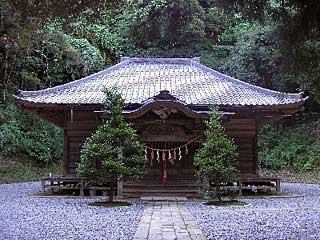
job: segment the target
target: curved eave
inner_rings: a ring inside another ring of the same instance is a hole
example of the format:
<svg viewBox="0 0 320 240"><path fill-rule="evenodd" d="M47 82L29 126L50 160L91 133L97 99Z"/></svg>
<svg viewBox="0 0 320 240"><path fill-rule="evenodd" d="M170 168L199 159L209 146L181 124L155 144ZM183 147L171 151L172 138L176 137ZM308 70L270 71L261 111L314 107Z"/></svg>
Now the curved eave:
<svg viewBox="0 0 320 240"><path fill-rule="evenodd" d="M302 100L297 102L292 103L272 105L218 105L222 110L231 111L243 110L247 111L249 109L253 111L263 111L270 110L268 111L279 110L294 110L294 109L298 111L303 109L304 104L308 97L300 99ZM99 103L89 104L67 103L42 103L34 102L15 96L16 100L19 105L23 107L42 108L59 108L59 109L68 107L81 108L92 108L101 107L104 105ZM211 104L187 104L188 108L194 110L208 110ZM128 103L128 106L140 105L142 104L136 103Z"/></svg>
<svg viewBox="0 0 320 240"><path fill-rule="evenodd" d="M242 107L258 107L268 108L269 106L290 105L302 101L302 93L285 93L268 89L253 85L224 74L200 64L197 59L185 58L134 58L124 57L122 62L99 72L71 82L50 88L34 91L19 91L17 98L37 104L45 103L61 105L94 104L98 105L103 103L103 95L100 87L105 85L111 88L113 84L121 90L126 90L124 96L127 102L142 104L144 99L153 97L152 95L163 90L168 90L174 96L190 105L213 104L215 103L220 106L230 106L238 108L238 105ZM147 87L129 92L127 86L127 80L130 79L130 83L136 86L141 86L148 79L149 75L143 75L133 81L130 77L133 69L135 72L149 67L153 64L157 65L172 63L177 69L177 74L182 74L183 78L177 80L176 75L170 75L173 84L169 86L166 85L167 77L160 66L156 73L163 74L161 78L152 83L147 83ZM192 72L199 72L198 78L183 69L181 66L187 66L191 68ZM119 69L124 71L114 77L112 73ZM89 91L87 88L99 89L96 91ZM193 88L196 86L206 86L202 88ZM162 89L161 86L165 86L170 89ZM138 63L147 65L142 67ZM77 88L81 85L81 91ZM103 80L110 77L108 81ZM185 86L180 90L180 86ZM130 65L134 66L131 70Z"/></svg>
<svg viewBox="0 0 320 240"><path fill-rule="evenodd" d="M49 109L60 109L60 110L64 109L73 108L92 109L99 109L104 105L102 104L87 104L65 103L41 103L29 101L21 98L16 98L16 100L17 104L23 108L30 108Z"/></svg>
<svg viewBox="0 0 320 240"><path fill-rule="evenodd" d="M27 91L19 89L18 90L18 96L15 96L19 98L34 96L45 93L50 93L61 90L66 89L69 87L72 87L78 84L78 83L82 83L86 81L91 80L93 79L109 73L115 70L120 68L128 63L128 61L123 61L98 72L74 81L73 81L52 87L51 87L44 89L31 91Z"/></svg>
<svg viewBox="0 0 320 240"><path fill-rule="evenodd" d="M225 74L217 71L204 65L203 65L199 62L193 62L193 65L197 66L200 69L211 74L212 76L216 76L218 79L222 79L233 83L242 85L252 89L257 89L255 90L261 91L267 94L286 95L288 96L302 99L303 97L303 92L297 93L286 93L274 90L269 89L255 85L249 83L235 78Z"/></svg>
<svg viewBox="0 0 320 240"><path fill-rule="evenodd" d="M245 110L243 111L248 111L248 109L254 111L266 111L287 110L292 110L294 109L298 111L303 109L303 108L305 101L310 97L301 98L301 99L302 100L291 103L280 104L264 105L218 105L221 109L225 110L229 110L235 111L239 110L240 111ZM193 109L207 109L210 104L189 104L188 106Z"/></svg>
<svg viewBox="0 0 320 240"><path fill-rule="evenodd" d="M142 117L145 114L150 111L158 109L162 107L170 107L174 108L183 113L187 116L191 118L203 119L207 119L209 115L207 111L196 111L191 109L186 105L185 105L178 101L169 101L163 100L165 101L156 101L145 104L136 109L130 110L124 110L123 112L125 115L127 119L134 119ZM108 114L108 111L96 111L97 113ZM233 114L231 113L227 113L231 115Z"/></svg>
<svg viewBox="0 0 320 240"><path fill-rule="evenodd" d="M159 107L171 107L176 109L182 112L187 116L192 118L203 119L207 119L213 112L210 110L195 110L191 109L188 105L178 100L173 101L169 100L159 100L155 101L147 101L142 105L138 108L130 110L123 110L123 114L125 114L127 119L132 119L141 117L145 114L150 111L159 109ZM233 112L229 112L217 111L216 114L227 116L227 115L230 116L235 114ZM107 110L103 111L94 111L97 113L107 114L110 112Z"/></svg>

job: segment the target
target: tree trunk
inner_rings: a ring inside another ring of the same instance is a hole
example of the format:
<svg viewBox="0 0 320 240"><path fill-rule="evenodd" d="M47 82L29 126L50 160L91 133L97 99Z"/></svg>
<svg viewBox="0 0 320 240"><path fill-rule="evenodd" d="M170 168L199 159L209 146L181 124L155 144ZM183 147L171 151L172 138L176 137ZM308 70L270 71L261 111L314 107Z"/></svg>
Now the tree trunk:
<svg viewBox="0 0 320 240"><path fill-rule="evenodd" d="M109 202L111 202L112 204L114 197L114 192L113 194L114 190L113 192L114 188L114 180L112 179L110 184L109 197Z"/></svg>
<svg viewBox="0 0 320 240"><path fill-rule="evenodd" d="M3 70L2 82L1 93L1 98L0 103L5 103L6 101L6 92L8 85L9 82L8 77L8 47L6 43L4 53L4 61L2 67L1 65L1 70Z"/></svg>
<svg viewBox="0 0 320 240"><path fill-rule="evenodd" d="M218 199L219 202L222 202L222 199L220 190L220 186L218 185L216 185L216 195Z"/></svg>
<svg viewBox="0 0 320 240"><path fill-rule="evenodd" d="M207 177L203 177L203 188L205 192L211 191L210 190L210 183L208 178Z"/></svg>

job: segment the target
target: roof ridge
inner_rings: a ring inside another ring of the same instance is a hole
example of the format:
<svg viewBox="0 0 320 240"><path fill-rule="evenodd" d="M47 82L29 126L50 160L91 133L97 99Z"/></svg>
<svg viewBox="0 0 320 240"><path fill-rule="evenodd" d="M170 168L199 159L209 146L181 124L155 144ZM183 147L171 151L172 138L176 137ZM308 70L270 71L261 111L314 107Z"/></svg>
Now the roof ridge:
<svg viewBox="0 0 320 240"><path fill-rule="evenodd" d="M135 63L151 63L158 64L156 63L169 64L184 64L188 65L193 63L192 62L200 61L199 60L199 58L178 58L180 57L172 58L153 57L121 57L121 60L127 61Z"/></svg>
<svg viewBox="0 0 320 240"><path fill-rule="evenodd" d="M218 77L222 77L225 80L232 82L237 83L241 85L256 89L266 93L270 93L280 95L285 95L294 97L299 96L301 100L303 97L303 92L295 93L291 93L278 91L269 89L252 84L246 82L230 76L215 70L208 67L200 63L196 62L193 64L206 72L212 73L214 75Z"/></svg>

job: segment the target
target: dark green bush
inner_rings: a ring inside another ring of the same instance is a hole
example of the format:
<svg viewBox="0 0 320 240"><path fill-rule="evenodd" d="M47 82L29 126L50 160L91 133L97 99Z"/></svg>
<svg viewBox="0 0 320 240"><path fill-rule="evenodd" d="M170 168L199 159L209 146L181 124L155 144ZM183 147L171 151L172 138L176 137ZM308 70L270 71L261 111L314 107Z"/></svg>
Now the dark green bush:
<svg viewBox="0 0 320 240"><path fill-rule="evenodd" d="M99 126L95 132L91 136L87 138L83 146L81 153L80 163L78 165L77 171L80 176L88 178L93 184L106 184L110 183L109 197L109 201L113 202L113 188L116 186L117 178L122 175L126 178L131 180L135 180L143 177L145 171L144 146L139 142L136 130L132 128L130 124L126 122L122 113L122 109L124 108L124 100L119 93L112 90L106 90L105 93L106 97L105 106L110 112L108 119L104 121L104 124Z"/></svg>
<svg viewBox="0 0 320 240"><path fill-rule="evenodd" d="M238 168L237 169L236 150L236 146L233 140L229 138L225 135L224 129L221 123L221 115L212 114L209 120L205 122L206 126L205 135L206 140L201 148L199 149L194 158L194 164L197 168L197 174L200 191L204 197L216 198L221 201L226 192L222 187L223 185L234 182L237 178ZM218 108L214 107L212 109L213 112L218 111ZM228 190L227 194L232 194Z"/></svg>
<svg viewBox="0 0 320 240"><path fill-rule="evenodd" d="M16 106L10 105L7 107L0 110L0 154L6 156L21 155L35 163L42 165L51 163L53 161L59 160L62 158L63 144L63 139L62 130L49 124L42 120L27 113L19 111Z"/></svg>
<svg viewBox="0 0 320 240"><path fill-rule="evenodd" d="M317 138L314 134L309 124L304 125L299 125L291 127L275 127L268 125L261 129L259 136L259 158L261 167L273 170L281 170L287 168L297 171L303 171L314 170L320 167L320 144Z"/></svg>

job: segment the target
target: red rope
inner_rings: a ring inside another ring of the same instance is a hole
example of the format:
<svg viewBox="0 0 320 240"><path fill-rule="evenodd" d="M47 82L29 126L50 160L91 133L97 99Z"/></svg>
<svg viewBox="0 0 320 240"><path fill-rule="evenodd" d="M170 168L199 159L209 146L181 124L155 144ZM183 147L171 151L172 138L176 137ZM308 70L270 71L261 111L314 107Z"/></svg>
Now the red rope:
<svg viewBox="0 0 320 240"><path fill-rule="evenodd" d="M154 154L154 150L152 149L150 155L150 166L153 167ZM152 147L152 143L151 146Z"/></svg>
<svg viewBox="0 0 320 240"><path fill-rule="evenodd" d="M166 155L164 150L162 153L162 163L163 171L162 184L166 184L167 182L167 177L166 162Z"/></svg>

